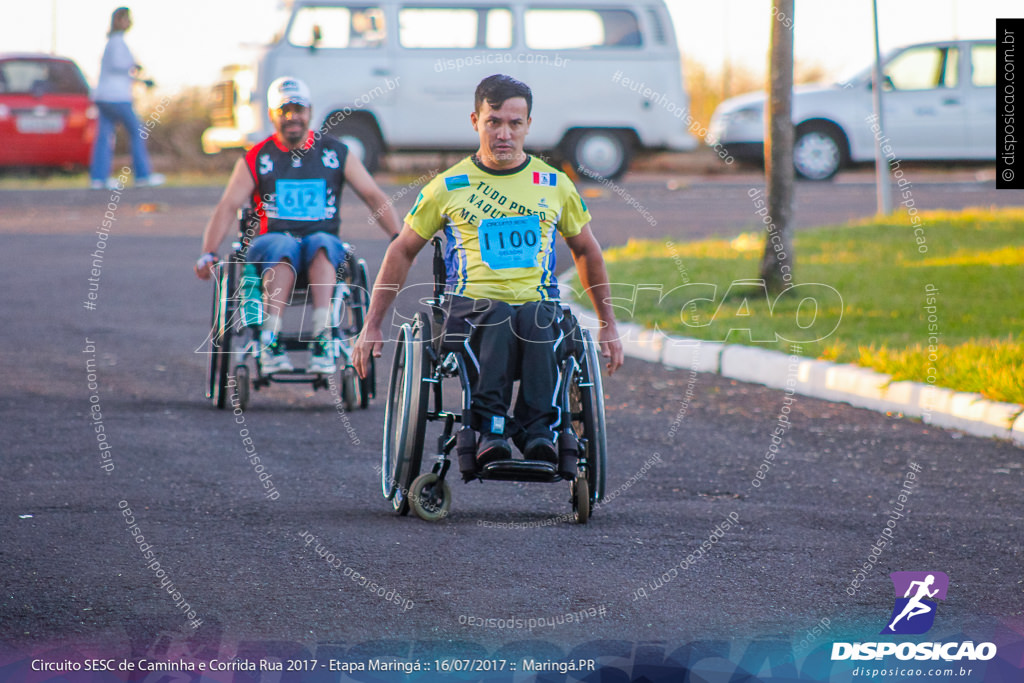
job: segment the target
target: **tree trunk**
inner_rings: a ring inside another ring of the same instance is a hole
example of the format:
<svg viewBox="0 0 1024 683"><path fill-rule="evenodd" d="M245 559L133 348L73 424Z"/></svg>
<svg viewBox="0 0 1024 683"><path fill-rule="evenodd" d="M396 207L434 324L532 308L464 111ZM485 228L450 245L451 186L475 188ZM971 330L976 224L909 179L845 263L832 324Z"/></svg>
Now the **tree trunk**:
<svg viewBox="0 0 1024 683"><path fill-rule="evenodd" d="M793 164L794 130L791 111L793 80L793 22L783 22L783 18L793 18L795 0L777 0L772 14L769 99L766 111L765 170L770 224L766 226L767 233L760 274L770 294L778 294L794 284L794 258L791 229L794 173Z"/></svg>

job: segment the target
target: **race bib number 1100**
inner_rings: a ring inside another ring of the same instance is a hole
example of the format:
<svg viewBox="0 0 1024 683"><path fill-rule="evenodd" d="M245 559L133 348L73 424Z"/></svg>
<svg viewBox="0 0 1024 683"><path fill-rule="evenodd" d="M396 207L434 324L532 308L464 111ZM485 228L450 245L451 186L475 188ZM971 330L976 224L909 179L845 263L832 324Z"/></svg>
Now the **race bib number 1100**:
<svg viewBox="0 0 1024 683"><path fill-rule="evenodd" d="M316 221L324 219L326 214L326 181L322 179L310 179L306 180L276 180L276 200L278 217L283 219Z"/></svg>
<svg viewBox="0 0 1024 683"><path fill-rule="evenodd" d="M478 233L478 237L482 259L491 269L498 270L511 268L538 267L537 256L540 250L541 236L539 217L535 215L482 220Z"/></svg>

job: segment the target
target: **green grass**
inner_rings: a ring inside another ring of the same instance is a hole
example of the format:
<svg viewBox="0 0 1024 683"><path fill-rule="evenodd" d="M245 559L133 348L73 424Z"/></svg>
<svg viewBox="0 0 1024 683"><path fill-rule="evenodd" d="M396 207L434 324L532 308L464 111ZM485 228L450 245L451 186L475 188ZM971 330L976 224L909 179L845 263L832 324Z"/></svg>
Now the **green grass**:
<svg viewBox="0 0 1024 683"><path fill-rule="evenodd" d="M748 233L732 240L714 239L693 243L634 241L606 251L609 272L617 302L616 317L677 335L790 351L794 341L804 356L861 364L894 376L894 380L913 380L981 394L993 400L1024 403L1024 209L970 209L960 212L922 212L926 252L921 253L907 214L797 232L794 250L795 287L771 302L757 283L741 283L758 277L764 234Z"/></svg>

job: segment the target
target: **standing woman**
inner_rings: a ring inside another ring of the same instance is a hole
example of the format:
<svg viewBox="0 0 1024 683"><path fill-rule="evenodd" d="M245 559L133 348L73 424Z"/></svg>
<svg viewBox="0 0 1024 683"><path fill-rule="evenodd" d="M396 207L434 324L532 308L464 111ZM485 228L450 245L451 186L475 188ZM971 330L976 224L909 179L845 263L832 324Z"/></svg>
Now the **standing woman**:
<svg viewBox="0 0 1024 683"><path fill-rule="evenodd" d="M93 150L90 173L91 188L117 187L116 179L108 178L112 161L115 126L119 121L130 137L136 186L151 186L163 184L165 180L164 175L152 173L149 158L140 125L132 106L134 81L139 80L151 87L152 81L139 78L138 74L141 68L136 62L124 39L124 34L132 25L131 13L127 7L120 7L112 13L109 37L102 59L99 81L93 98L99 111L99 124Z"/></svg>

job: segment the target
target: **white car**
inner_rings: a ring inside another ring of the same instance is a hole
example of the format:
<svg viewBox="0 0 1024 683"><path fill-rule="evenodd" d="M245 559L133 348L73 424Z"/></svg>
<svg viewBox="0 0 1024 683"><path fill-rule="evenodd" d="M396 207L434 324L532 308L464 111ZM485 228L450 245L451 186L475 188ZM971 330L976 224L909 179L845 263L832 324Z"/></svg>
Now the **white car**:
<svg viewBox="0 0 1024 683"><path fill-rule="evenodd" d="M848 163L874 160L876 136L890 143L898 160L995 160L996 116L995 80L996 53L994 40L966 40L917 44L892 51L883 58L883 128L873 118L871 66L841 84L794 87L792 106L793 122L795 126L794 165L797 175L814 180L827 180ZM765 125L765 93L756 91L723 101L712 116L707 142L720 144L736 159L763 160Z"/></svg>

